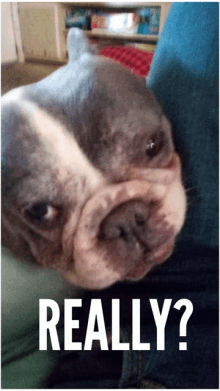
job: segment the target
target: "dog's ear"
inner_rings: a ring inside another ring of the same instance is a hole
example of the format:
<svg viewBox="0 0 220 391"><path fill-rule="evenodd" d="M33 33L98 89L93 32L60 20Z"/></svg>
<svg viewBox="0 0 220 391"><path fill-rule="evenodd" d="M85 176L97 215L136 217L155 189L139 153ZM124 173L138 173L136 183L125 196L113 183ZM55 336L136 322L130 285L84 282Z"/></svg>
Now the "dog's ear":
<svg viewBox="0 0 220 391"><path fill-rule="evenodd" d="M69 62L74 62L78 60L80 56L84 53L91 53L92 51L89 45L88 41L84 35L83 31L77 28L71 28L68 34L67 41L67 47L69 58Z"/></svg>

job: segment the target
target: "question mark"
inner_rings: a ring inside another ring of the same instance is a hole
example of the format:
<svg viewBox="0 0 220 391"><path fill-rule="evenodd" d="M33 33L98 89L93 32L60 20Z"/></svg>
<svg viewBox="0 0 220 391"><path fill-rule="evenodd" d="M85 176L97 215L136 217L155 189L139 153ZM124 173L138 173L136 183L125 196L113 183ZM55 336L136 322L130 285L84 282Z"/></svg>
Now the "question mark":
<svg viewBox="0 0 220 391"><path fill-rule="evenodd" d="M193 311L193 305L191 301L187 299L180 299L174 306L174 308L178 309L179 311L182 306L185 306L186 308L182 316L180 323L180 335L181 337L186 336L187 332L186 334L187 323ZM187 350L187 343L185 342L180 342L179 345L179 350Z"/></svg>

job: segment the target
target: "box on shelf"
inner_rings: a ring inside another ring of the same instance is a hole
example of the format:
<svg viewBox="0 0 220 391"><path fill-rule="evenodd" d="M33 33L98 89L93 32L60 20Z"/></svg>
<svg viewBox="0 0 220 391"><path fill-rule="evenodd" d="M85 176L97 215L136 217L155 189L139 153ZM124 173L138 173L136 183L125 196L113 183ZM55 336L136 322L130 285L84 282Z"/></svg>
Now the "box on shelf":
<svg viewBox="0 0 220 391"><path fill-rule="evenodd" d="M94 30L104 30L113 33L113 32L122 34L120 33L136 34L138 29L138 25L139 17L137 14L133 13L105 13L98 11L97 11L92 14L91 21L91 29Z"/></svg>
<svg viewBox="0 0 220 391"><path fill-rule="evenodd" d="M65 24L66 28L76 27L82 29L86 30L90 30L91 28L91 18L88 11L84 9L80 9L76 10L68 10L66 11L66 15Z"/></svg>
<svg viewBox="0 0 220 391"><path fill-rule="evenodd" d="M149 5L149 7L142 9L138 12L138 14L140 18L137 33L140 34L154 35L158 35L159 31L160 23L160 15L161 11L160 8L156 7L150 7Z"/></svg>

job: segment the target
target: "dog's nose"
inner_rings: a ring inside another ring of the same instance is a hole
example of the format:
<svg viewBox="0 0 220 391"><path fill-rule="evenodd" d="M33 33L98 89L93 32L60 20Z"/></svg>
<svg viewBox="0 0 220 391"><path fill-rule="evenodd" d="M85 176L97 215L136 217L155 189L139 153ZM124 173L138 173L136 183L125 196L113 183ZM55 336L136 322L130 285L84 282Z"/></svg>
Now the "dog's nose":
<svg viewBox="0 0 220 391"><path fill-rule="evenodd" d="M131 256L137 252L145 251L145 253L161 245L167 241L173 233L172 227L168 227L166 222L164 220L164 216L157 216L152 209L157 208L157 206L147 205L141 200L132 200L116 208L101 224L100 239L120 242L123 249Z"/></svg>
<svg viewBox="0 0 220 391"><path fill-rule="evenodd" d="M147 226L147 222L149 214L149 209L143 202L138 200L133 200L135 201L130 201L119 206L102 222L101 229L101 235L102 239L112 240L116 239L120 239L125 242L128 247L132 246L137 239L141 244L142 240L144 245L146 234Z"/></svg>

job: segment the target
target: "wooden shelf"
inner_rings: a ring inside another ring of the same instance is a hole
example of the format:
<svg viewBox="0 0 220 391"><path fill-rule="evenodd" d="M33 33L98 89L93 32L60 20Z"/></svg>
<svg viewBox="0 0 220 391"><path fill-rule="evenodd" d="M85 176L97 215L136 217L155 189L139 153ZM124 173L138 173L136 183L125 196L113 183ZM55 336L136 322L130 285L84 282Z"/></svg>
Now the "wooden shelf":
<svg viewBox="0 0 220 391"><path fill-rule="evenodd" d="M96 30L90 31L86 31L87 36L90 38L108 39L121 40L129 42L143 43L156 44L158 39L158 36L154 35L131 34L126 34L115 32L105 31L97 29L97 32Z"/></svg>
<svg viewBox="0 0 220 391"><path fill-rule="evenodd" d="M121 12L130 12L146 7L152 6L159 7L161 6L161 2L109 2L63 2L60 4L66 7L75 9L77 8L98 9Z"/></svg>

